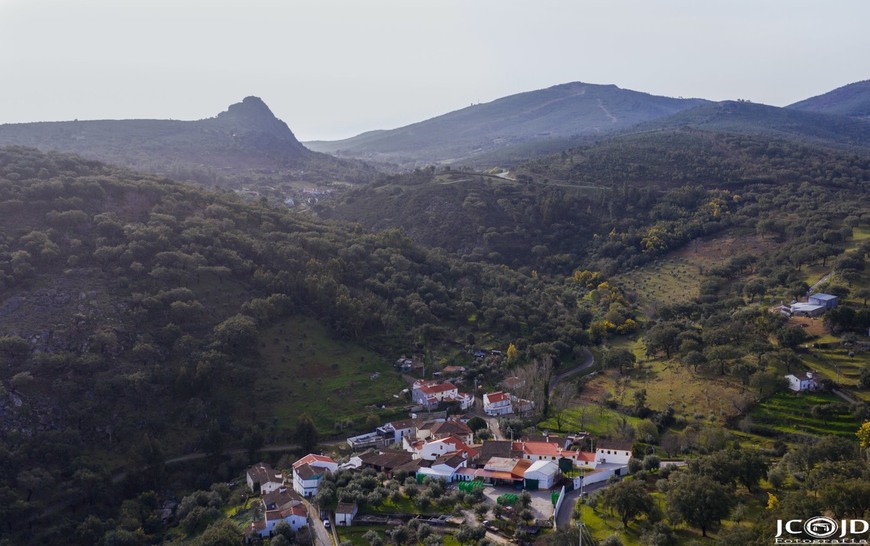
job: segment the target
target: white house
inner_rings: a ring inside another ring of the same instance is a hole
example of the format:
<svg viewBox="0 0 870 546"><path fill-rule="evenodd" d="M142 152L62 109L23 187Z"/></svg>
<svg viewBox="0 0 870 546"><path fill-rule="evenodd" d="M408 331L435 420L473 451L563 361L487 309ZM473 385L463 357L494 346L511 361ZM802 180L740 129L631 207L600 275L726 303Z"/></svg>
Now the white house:
<svg viewBox="0 0 870 546"><path fill-rule="evenodd" d="M337 470L338 465L332 458L320 455L310 454L293 463L293 489L302 496L312 496L316 493L320 483L327 472L333 472Z"/></svg>
<svg viewBox="0 0 870 546"><path fill-rule="evenodd" d="M620 465L627 465L632 458L631 445L629 442L601 441L597 447L595 460L596 466L601 464Z"/></svg>
<svg viewBox="0 0 870 546"><path fill-rule="evenodd" d="M457 480L456 473L460 468L467 468L467 459L458 453L450 453L436 459L430 467L422 467L417 472L417 476L434 477L449 482Z"/></svg>
<svg viewBox="0 0 870 546"><path fill-rule="evenodd" d="M559 444L552 442L527 441L518 443L518 451L522 450L523 458L534 462L541 461L552 461L558 463L559 459L564 458L570 459L576 465L578 458L578 452L573 450L565 450Z"/></svg>
<svg viewBox="0 0 870 546"><path fill-rule="evenodd" d="M552 461L538 460L531 465L525 472L524 479L526 489L549 489L553 487L560 472L558 465Z"/></svg>
<svg viewBox="0 0 870 546"><path fill-rule="evenodd" d="M788 380L789 386L788 384L789 389L796 392L811 391L819 388L813 372L799 372L795 374L789 374L784 377Z"/></svg>
<svg viewBox="0 0 870 546"><path fill-rule="evenodd" d="M376 433L384 438L385 445L390 445L398 443L401 443L403 438L413 433L416 427L415 421L409 419L407 420L395 421L384 425L376 429Z"/></svg>
<svg viewBox="0 0 870 546"><path fill-rule="evenodd" d="M488 415L493 416L509 414L513 412L510 396L504 392L498 391L500 392L488 393L483 394L483 406L484 412Z"/></svg>
<svg viewBox="0 0 870 546"><path fill-rule="evenodd" d="M355 503L338 503L338 504L335 510L335 517L336 525L345 526L351 526L354 518L358 512L358 505Z"/></svg>
<svg viewBox="0 0 870 546"><path fill-rule="evenodd" d="M418 380L413 384L411 392L412 400L416 403L428 409L434 409L442 402L458 402L463 411L473 406L474 400L473 396L469 394L459 392L457 387L449 382L440 382L434 381Z"/></svg>
<svg viewBox="0 0 870 546"><path fill-rule="evenodd" d="M276 491L284 485L284 477L282 473L276 471L269 465L265 463L259 463L246 470L246 483L252 492L262 494L267 494Z"/></svg>
<svg viewBox="0 0 870 546"><path fill-rule="evenodd" d="M415 457L425 460L432 461L443 455L459 451L467 452L469 448L462 440L454 437L445 438L423 443L415 452Z"/></svg>
<svg viewBox="0 0 870 546"><path fill-rule="evenodd" d="M458 394L458 388L450 382L436 382L432 381L418 380L412 385L412 401L425 407L434 407L445 398L454 396Z"/></svg>
<svg viewBox="0 0 870 546"><path fill-rule="evenodd" d="M265 495L261 498L262 508L264 515L264 519L253 522L247 532L249 534L256 534L262 537L269 537L277 524L282 521L286 522L295 533L308 524L308 512L301 500L285 488L280 489Z"/></svg>

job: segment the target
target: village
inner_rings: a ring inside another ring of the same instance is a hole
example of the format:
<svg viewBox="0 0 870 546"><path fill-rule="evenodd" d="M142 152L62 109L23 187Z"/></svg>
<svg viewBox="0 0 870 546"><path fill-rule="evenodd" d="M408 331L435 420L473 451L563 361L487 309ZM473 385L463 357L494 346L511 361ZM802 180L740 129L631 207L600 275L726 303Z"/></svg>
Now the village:
<svg viewBox="0 0 870 546"><path fill-rule="evenodd" d="M385 423L368 433L347 438L350 455L335 458L322 454L310 453L292 463L292 471L286 475L265 463L259 463L247 469L245 479L250 492L261 496L258 516L245 531L249 541L271 537L282 521L295 533L307 526L317 544L340 544L339 529L359 525L385 525L425 517L418 513L365 514L357 503L337 502L333 509L315 504L322 484L333 473L375 472L387 479L401 478L420 485L437 482L448 488L482 492L479 497L492 508L474 518L473 525L482 526L498 540L500 526L493 522L522 497L532 518L523 525L526 532L536 533L542 528L556 528L564 500L572 498L563 509L569 517L575 499L584 489L601 487L628 474L632 455L631 442L596 439L583 432L566 436L544 434L515 439L503 438L498 425L498 417L530 410L534 403L506 391L487 392L478 397L460 391L453 382L440 379L414 381L409 393L417 411L405 419ZM446 526L470 523L469 517L447 512L438 515L426 514L428 525ZM449 403L461 413L450 415L437 409ZM501 386L518 386L518 379L514 377L501 382ZM475 442L476 433L482 428L487 431L482 441Z"/></svg>

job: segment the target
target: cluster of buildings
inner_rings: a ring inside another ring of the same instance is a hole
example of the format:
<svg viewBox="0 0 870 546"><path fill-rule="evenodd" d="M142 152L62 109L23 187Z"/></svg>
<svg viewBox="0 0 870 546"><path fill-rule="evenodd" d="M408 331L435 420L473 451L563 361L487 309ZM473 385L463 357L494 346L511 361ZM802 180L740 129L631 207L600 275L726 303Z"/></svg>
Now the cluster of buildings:
<svg viewBox="0 0 870 546"><path fill-rule="evenodd" d="M309 497L315 494L323 478L327 473L336 471L339 465L329 457L313 454L309 454L294 463L292 469L292 476L291 480L265 463L259 463L246 470L246 483L252 492L260 495L262 519L253 522L246 532L248 536L257 535L264 538L271 536L276 525L282 521L286 522L295 533L309 524L309 511L302 497Z"/></svg>
<svg viewBox="0 0 870 546"><path fill-rule="evenodd" d="M575 441L584 441L576 436L562 441L549 437L524 441L490 440L474 445L474 433L463 420L439 417L396 421L380 427L373 433L348 439L349 445L356 450L375 448L367 452L352 457L348 468L370 468L389 473L406 472L422 478L431 477L449 482L479 480L491 485L507 485L515 487L550 489L563 472L579 469L589 472L583 479L587 485L625 472L631 456L631 444L625 443L601 442L595 451L584 451L576 447Z"/></svg>
<svg viewBox="0 0 870 546"><path fill-rule="evenodd" d="M389 475L401 472L414 474L420 479L430 477L450 482L479 480L488 485L530 489L550 489L558 483L563 473L578 470L587 471L578 479L577 488L582 483L587 485L608 479L611 475L625 475L632 456L630 443L601 441L595 451L585 451L549 438L517 441L503 440L488 440L479 445L470 445L452 436L423 443L440 449L388 449L372 450L352 457L349 466L355 468L371 468Z"/></svg>
<svg viewBox="0 0 870 546"><path fill-rule="evenodd" d="M822 293L819 293L808 296L807 302L799 302L795 301L788 305L781 305L779 308L780 313L786 316L800 316L813 317L821 315L827 311L836 307L838 303L838 297L836 296Z"/></svg>
<svg viewBox="0 0 870 546"><path fill-rule="evenodd" d="M263 463L252 466L246 472L247 485L253 492L261 495L263 519L253 522L247 532L249 536L269 537L279 522L285 521L294 532L309 524L309 516L305 498L316 494L325 476L340 469L356 469L371 468L389 475L404 473L414 475L421 481L427 477L452 482L479 480L488 485L536 490L553 488L559 484L564 473L582 474L573 478L575 488L582 483L587 485L608 479L611 475L625 475L632 456L630 443L601 441L594 451L585 451L577 446L588 441L585 435L562 439L548 436L519 440L488 440L474 445L474 433L463 420L441 417L395 421L379 427L374 434L378 441L378 447L352 456L349 461L340 465L330 457L314 454L307 455L292 464L292 476L288 477ZM356 504L340 504L335 511L336 523L350 526L358 510ZM355 438L347 441L353 448Z"/></svg>

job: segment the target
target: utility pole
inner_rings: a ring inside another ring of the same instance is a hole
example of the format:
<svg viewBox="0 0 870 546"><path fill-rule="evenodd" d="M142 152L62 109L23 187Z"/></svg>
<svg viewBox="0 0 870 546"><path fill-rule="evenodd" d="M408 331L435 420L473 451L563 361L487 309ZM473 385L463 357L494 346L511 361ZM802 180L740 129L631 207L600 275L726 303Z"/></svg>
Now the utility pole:
<svg viewBox="0 0 870 546"><path fill-rule="evenodd" d="M578 526L579 546L582 546L583 541L582 534L583 527L582 520L582 503L581 505L578 518ZM583 503L584 501L584 495L583 491L584 485L583 478L581 475L580 494L580 502Z"/></svg>

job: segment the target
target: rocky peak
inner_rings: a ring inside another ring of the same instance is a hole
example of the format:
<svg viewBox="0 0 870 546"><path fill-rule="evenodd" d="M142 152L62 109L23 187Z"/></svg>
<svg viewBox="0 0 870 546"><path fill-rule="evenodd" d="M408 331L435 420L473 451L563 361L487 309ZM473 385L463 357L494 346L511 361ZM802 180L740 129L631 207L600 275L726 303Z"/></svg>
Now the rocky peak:
<svg viewBox="0 0 870 546"><path fill-rule="evenodd" d="M219 114L212 122L233 132L236 137L244 136L253 138L252 143L259 147L277 151L281 148L288 149L298 153L303 153L307 151L284 122L277 118L261 98L254 96L248 96L238 103L230 105L227 110Z"/></svg>

